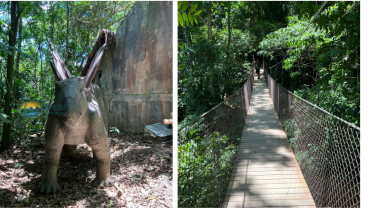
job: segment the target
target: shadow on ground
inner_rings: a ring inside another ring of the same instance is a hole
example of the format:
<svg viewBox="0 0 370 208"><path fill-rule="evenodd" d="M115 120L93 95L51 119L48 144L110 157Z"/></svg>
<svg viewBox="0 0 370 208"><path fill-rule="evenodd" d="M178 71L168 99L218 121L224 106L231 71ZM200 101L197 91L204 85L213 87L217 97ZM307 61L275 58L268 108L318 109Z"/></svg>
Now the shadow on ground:
<svg viewBox="0 0 370 208"><path fill-rule="evenodd" d="M41 180L41 175L43 168L44 155L42 153L44 150L44 138L29 138L17 146L7 153L0 155L0 206L10 207L11 206L21 207L40 206L70 206L137 207L141 206L162 207L172 207L172 144L160 143L144 143L142 134L134 134L122 132L118 135L109 135L109 141L111 153L111 178L110 185L106 187L101 187L91 186L90 183L95 177L96 172L95 167L90 165L92 152L90 148L86 145L79 145L75 151L75 157L68 159L61 159L58 168L58 183L61 188L61 192L53 194L44 194L36 193L36 189Z"/></svg>

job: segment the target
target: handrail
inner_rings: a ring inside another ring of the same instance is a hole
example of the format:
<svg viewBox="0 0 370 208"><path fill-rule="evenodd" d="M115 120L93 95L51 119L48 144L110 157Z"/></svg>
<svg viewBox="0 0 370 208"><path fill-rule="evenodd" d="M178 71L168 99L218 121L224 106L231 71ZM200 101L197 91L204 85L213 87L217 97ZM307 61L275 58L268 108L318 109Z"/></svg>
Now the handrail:
<svg viewBox="0 0 370 208"><path fill-rule="evenodd" d="M315 203L319 207L360 207L360 128L326 111L294 94L281 86L264 70L265 80L277 114L282 125L285 131L296 158Z"/></svg>
<svg viewBox="0 0 370 208"><path fill-rule="evenodd" d="M233 166L245 121L248 111L252 93L254 80L254 69L249 75L248 81L238 90L219 104L178 130L178 159L179 163L178 170L178 176L179 180L178 189L178 207L221 207L225 197Z"/></svg>
<svg viewBox="0 0 370 208"><path fill-rule="evenodd" d="M225 103L227 100L226 98L225 100L214 107L208 111L204 113L198 117L189 122L178 130L178 132L182 131L184 128L192 125L203 117L204 117L208 114L213 111L221 105ZM248 82L247 82L237 91L239 91L246 85L247 85ZM251 72L247 74L250 76L253 76L253 73ZM235 93L234 94L230 96L230 97L234 95Z"/></svg>

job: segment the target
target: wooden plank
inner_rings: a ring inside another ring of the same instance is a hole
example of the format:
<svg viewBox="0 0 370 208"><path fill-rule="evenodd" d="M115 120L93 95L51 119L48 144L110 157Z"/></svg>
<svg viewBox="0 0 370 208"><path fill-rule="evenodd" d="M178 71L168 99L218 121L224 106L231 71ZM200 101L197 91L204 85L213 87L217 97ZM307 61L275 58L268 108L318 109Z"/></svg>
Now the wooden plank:
<svg viewBox="0 0 370 208"><path fill-rule="evenodd" d="M238 156L241 157L245 158L249 157L262 156L266 157L267 156L278 156L280 155L289 157L292 154L288 152L284 153L263 153L256 151L257 152L245 153L237 153L237 158Z"/></svg>
<svg viewBox="0 0 370 208"><path fill-rule="evenodd" d="M240 176L235 174L233 174L230 179L231 180L239 180L243 181L256 180L275 180L292 179L299 179L303 178L300 174L290 175L249 175L249 173L247 178L245 175Z"/></svg>
<svg viewBox="0 0 370 208"><path fill-rule="evenodd" d="M296 167L263 167L253 168L247 167L249 168L234 168L232 172L258 172L275 171L299 171L301 170Z"/></svg>
<svg viewBox="0 0 370 208"><path fill-rule="evenodd" d="M275 143L268 143L264 142L262 143L253 143L243 144L239 144L239 149L268 149L285 148L291 150L291 147L286 143L288 142L281 142L281 144Z"/></svg>
<svg viewBox="0 0 370 208"><path fill-rule="evenodd" d="M263 153L271 154L273 153L278 154L285 154L292 153L292 151L291 150L281 149L266 149L268 150L264 149L257 149L250 148L246 149L239 149L238 152L239 154L254 153L262 153L265 154Z"/></svg>
<svg viewBox="0 0 370 208"><path fill-rule="evenodd" d="M290 207L295 206L293 207L311 206L315 206L314 202L312 200L308 199L298 199L296 200L281 200L261 201L255 201L235 202L227 202L227 207L237 208L242 207L240 208L259 207Z"/></svg>
<svg viewBox="0 0 370 208"><path fill-rule="evenodd" d="M259 179L251 178L247 180L245 179L241 179L239 178L235 179L230 179L230 183L238 182L251 185L252 184L267 184L265 183L273 184L277 184L294 183L302 183L302 179L298 177L294 178L290 178L272 179Z"/></svg>
<svg viewBox="0 0 370 208"><path fill-rule="evenodd" d="M273 150L275 149L288 150L292 151L291 150L290 146L286 144L276 145L277 144L272 145L260 144L247 144L245 145L239 145L239 149L250 149L267 150Z"/></svg>
<svg viewBox="0 0 370 208"><path fill-rule="evenodd" d="M292 157L288 154L280 154L268 155L260 154L254 153L256 154L251 154L237 157L236 159L239 160L252 159L256 160L257 159L262 159L259 161L265 161L267 160L265 159L270 159L266 161L274 161L285 159L285 160L294 161L295 161L295 158Z"/></svg>
<svg viewBox="0 0 370 208"><path fill-rule="evenodd" d="M267 207L257 207L260 208L316 208L316 206L269 206ZM227 204L229 203L224 203L227 205L223 206L223 207L230 208L234 208L233 206L235 205L233 205L228 206ZM249 207L247 206L243 206L247 208ZM254 206L253 208L255 208Z"/></svg>
<svg viewBox="0 0 370 208"><path fill-rule="evenodd" d="M258 171L260 172L232 172L232 174L230 175L242 176L246 177L248 174L248 176L265 175L298 175L302 173L299 171L271 171L267 172L263 171Z"/></svg>
<svg viewBox="0 0 370 208"><path fill-rule="evenodd" d="M234 181L232 186L227 187L230 189L239 190L243 190L260 189L258 190L265 189L285 189L288 193L290 188L307 188L307 184L306 186L305 182L297 183L279 184L268 183L266 184L243 184L243 182L239 183L239 181Z"/></svg>
<svg viewBox="0 0 370 208"><path fill-rule="evenodd" d="M242 139L240 143L242 144L253 143L269 143L282 142L286 142L289 141L285 138L281 138L277 137L273 138L272 136L264 137L266 138L261 138L260 136L256 136L254 137L249 135L248 137L241 137L241 139Z"/></svg>
<svg viewBox="0 0 370 208"><path fill-rule="evenodd" d="M286 155L272 155L268 156L260 155L251 155L248 157L238 157L237 156L236 161L243 161L250 160L263 162L262 161L274 162L285 161L295 162L295 158L290 157Z"/></svg>
<svg viewBox="0 0 370 208"><path fill-rule="evenodd" d="M227 196L225 201L228 202L243 202L247 201L264 200L268 201L273 200L279 200L306 199L310 199L310 195L306 194L276 194L272 195L266 194L259 195L255 194L257 195L229 195Z"/></svg>
<svg viewBox="0 0 370 208"><path fill-rule="evenodd" d="M260 167L258 166L265 167L296 167L295 161L276 160L272 161L262 162L258 160L250 159L240 159L234 163L234 168L245 167L243 166L254 167Z"/></svg>
<svg viewBox="0 0 370 208"><path fill-rule="evenodd" d="M252 147L256 148L261 147L267 147L271 148L282 147L290 148L289 144L287 144L287 141L283 141L279 142L270 143L266 142L253 142L243 143L239 144L239 148L247 148Z"/></svg>
<svg viewBox="0 0 370 208"><path fill-rule="evenodd" d="M248 189L244 190L238 189L233 190L229 189L228 190L226 193L226 195L252 195L259 194L257 195L270 194L308 194L310 193L308 188L292 188L288 189L256 189L252 190Z"/></svg>
<svg viewBox="0 0 370 208"><path fill-rule="evenodd" d="M281 163L275 163L277 164L270 163L266 165L265 166L257 163L254 164L253 161L249 161L247 162L235 163L233 168L234 170L239 169L250 169L267 168L297 168L297 166L293 163L292 162L283 164Z"/></svg>

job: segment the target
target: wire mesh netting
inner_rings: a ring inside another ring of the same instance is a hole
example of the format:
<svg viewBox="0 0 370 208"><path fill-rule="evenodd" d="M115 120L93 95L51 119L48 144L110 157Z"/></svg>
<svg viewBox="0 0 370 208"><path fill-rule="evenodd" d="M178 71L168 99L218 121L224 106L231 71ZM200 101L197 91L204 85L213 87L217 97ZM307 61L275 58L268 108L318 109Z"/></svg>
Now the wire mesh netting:
<svg viewBox="0 0 370 208"><path fill-rule="evenodd" d="M298 163L317 207L360 207L360 128L349 123L304 100L290 92L275 82L267 72L267 69L264 73L266 83L268 87L275 109L280 121L283 126Z"/></svg>
<svg viewBox="0 0 370 208"><path fill-rule="evenodd" d="M247 81L237 92L227 98L221 103L201 116L180 129L179 128L178 135L178 207L221 207L226 193L236 155L237 148L239 144L246 118L252 93L254 72L251 73Z"/></svg>

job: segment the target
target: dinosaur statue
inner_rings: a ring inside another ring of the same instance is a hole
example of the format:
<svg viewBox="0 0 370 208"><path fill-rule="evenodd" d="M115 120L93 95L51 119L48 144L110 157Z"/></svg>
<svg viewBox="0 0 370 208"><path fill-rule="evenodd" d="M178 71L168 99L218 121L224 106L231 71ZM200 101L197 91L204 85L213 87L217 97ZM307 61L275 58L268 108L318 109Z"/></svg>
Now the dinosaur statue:
<svg viewBox="0 0 370 208"><path fill-rule="evenodd" d="M37 192L44 193L53 193L61 190L57 182L57 170L60 157L62 152L68 155L73 155L73 145L83 144L86 143L92 148L93 154L93 160L96 166L96 177L92 182L93 185L107 185L110 173L110 152L108 142L108 122L100 88L96 85L91 83L96 73L105 48L106 48L106 43L97 51L90 65L86 76L72 77L66 66L58 53L50 42L50 46L53 59L50 63L53 73L56 78L55 89L55 98L53 103L50 107L45 129L45 157L44 168L42 176L42 181L37 188Z"/></svg>

